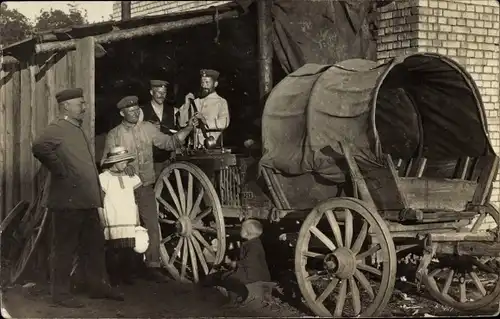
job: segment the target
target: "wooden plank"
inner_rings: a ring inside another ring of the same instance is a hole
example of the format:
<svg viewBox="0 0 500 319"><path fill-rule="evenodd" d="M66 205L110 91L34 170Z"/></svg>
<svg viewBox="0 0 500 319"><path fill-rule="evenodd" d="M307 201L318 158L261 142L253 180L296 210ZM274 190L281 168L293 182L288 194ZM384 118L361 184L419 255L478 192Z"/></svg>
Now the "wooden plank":
<svg viewBox="0 0 500 319"><path fill-rule="evenodd" d="M32 155L31 146L36 137L36 118L37 114L36 103L36 78L37 68L34 56L30 60L29 70L30 80L30 109L31 113L30 124L30 162L31 166L30 173L30 177L31 185L30 183L31 196L32 200L36 198L37 191L36 176L38 162Z"/></svg>
<svg viewBox="0 0 500 319"><path fill-rule="evenodd" d="M5 209L5 189L4 185L5 177L5 171L6 149L5 147L6 143L5 139L6 137L6 124L5 107L6 85L2 82L7 73L2 67L0 70L0 220L3 220L7 213Z"/></svg>
<svg viewBox="0 0 500 319"><path fill-rule="evenodd" d="M49 63L48 62L48 67L45 74L46 88L45 92L47 101L48 113L48 123L52 122L56 119L58 112L58 105L55 98L56 91L55 88L55 68L56 64L55 59L51 59Z"/></svg>
<svg viewBox="0 0 500 319"><path fill-rule="evenodd" d="M21 195L21 182L20 175L21 166L20 168L21 138L21 124L20 126L21 118L21 98L22 94L21 89L21 64L15 64L14 68L16 72L13 77L13 118L12 120L14 128L13 133L14 150L13 155L13 205L15 205L22 200Z"/></svg>
<svg viewBox="0 0 500 319"><path fill-rule="evenodd" d="M20 130L20 150L19 154L20 170L19 181L20 179L20 191L21 199L30 202L33 200L31 188L32 182L32 159L33 159L31 151L31 127L32 111L31 109L32 93L30 69L29 63L23 63L21 71L21 83L20 120L19 124Z"/></svg>
<svg viewBox="0 0 500 319"><path fill-rule="evenodd" d="M43 66L46 61L46 56L39 55L37 58L35 70L37 71L35 76L36 80L35 90L36 100L36 110L35 119L34 119L36 123L35 138L39 136L48 125L48 113L49 109L48 104L48 100L46 96L46 78L45 74L42 74ZM37 192L43 186L44 180L40 173L42 166L40 162L36 159L35 182L34 187Z"/></svg>
<svg viewBox="0 0 500 319"><path fill-rule="evenodd" d="M472 199L478 183L468 181L447 179L418 178L408 177L401 177L398 182L399 187L406 197L409 208L425 210L444 210L465 211L467 205Z"/></svg>
<svg viewBox="0 0 500 319"><path fill-rule="evenodd" d="M7 81L5 84L5 97L4 102L6 123L5 124L6 131L5 144L5 150L6 154L5 163L5 188L4 192L5 196L5 211L10 211L16 203L14 203L14 147L14 132L15 128L14 121L14 83L15 65L10 65L6 66L7 76Z"/></svg>
<svg viewBox="0 0 500 319"><path fill-rule="evenodd" d="M70 51L66 53L67 73L67 79L68 87L76 87L76 72L75 68L76 52L74 51Z"/></svg>
<svg viewBox="0 0 500 319"><path fill-rule="evenodd" d="M481 171L478 173L473 171L473 175L478 175L478 185L472 201L472 205L484 205L488 199L488 197L493 186L493 182L498 174L499 158L495 155L488 156L483 156L478 159L483 163L478 163L476 171Z"/></svg>
<svg viewBox="0 0 500 319"><path fill-rule="evenodd" d="M94 57L95 49L95 39L92 37L87 37L77 41L76 46L75 66L76 68L76 86L83 88L84 97L87 104L87 109L84 121L82 127L88 138L93 159L95 156L95 55Z"/></svg>

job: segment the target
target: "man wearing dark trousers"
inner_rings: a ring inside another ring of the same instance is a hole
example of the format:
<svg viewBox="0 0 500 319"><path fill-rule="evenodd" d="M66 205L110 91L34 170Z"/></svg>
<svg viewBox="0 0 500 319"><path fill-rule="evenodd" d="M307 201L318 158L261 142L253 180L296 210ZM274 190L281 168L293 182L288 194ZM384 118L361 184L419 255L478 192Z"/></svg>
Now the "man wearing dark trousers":
<svg viewBox="0 0 500 319"><path fill-rule="evenodd" d="M106 277L105 268L104 234L101 226L97 209L103 206L103 200L101 195L97 169L89 145L87 138L81 127L86 107L81 88L63 90L55 95L59 106L61 117L49 125L33 144L32 149L33 155L51 172L51 180L47 207L51 210L52 227L53 231L51 249L51 291L53 302L61 307L78 308L84 305L70 293L70 275L74 259L77 254L85 272L87 292L91 298L108 299L120 301L124 298L113 291L109 285Z"/></svg>
<svg viewBox="0 0 500 319"><path fill-rule="evenodd" d="M176 130L175 112L173 107L165 104L167 96L167 87L169 83L163 80L151 80L150 82L151 90L150 88L151 102L141 107L145 118L143 120L154 124L162 133L171 135L173 134L170 130ZM166 161L170 160L171 152L159 148L153 145L153 154L154 166L156 177L158 177L162 170Z"/></svg>

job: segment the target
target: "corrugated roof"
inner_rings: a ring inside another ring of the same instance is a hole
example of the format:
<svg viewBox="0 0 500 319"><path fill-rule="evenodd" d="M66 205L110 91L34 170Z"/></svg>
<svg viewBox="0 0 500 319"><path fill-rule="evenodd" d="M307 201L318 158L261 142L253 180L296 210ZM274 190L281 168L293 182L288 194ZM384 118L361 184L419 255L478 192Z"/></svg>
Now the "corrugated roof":
<svg viewBox="0 0 500 319"><path fill-rule="evenodd" d="M90 24L73 26L68 28L50 30L37 33L32 37L8 46L3 49L3 54L16 56L21 53L34 52L35 48L35 44L40 43L56 41L60 41L83 38L89 36L94 36L108 33L119 30L133 29L144 26L167 22L179 21L206 15L211 15L217 12L221 13L237 9L242 9L242 5L241 1L226 4L219 6L206 9L184 12L150 16L142 16L136 17L123 21L109 21ZM253 1L245 2L245 5L249 5Z"/></svg>

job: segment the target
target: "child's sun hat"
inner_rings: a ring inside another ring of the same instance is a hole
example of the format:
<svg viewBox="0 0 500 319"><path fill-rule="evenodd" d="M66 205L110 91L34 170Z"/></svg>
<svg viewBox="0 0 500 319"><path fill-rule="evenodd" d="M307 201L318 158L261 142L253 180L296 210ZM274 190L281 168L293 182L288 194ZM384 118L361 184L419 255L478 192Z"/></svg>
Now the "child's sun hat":
<svg viewBox="0 0 500 319"><path fill-rule="evenodd" d="M107 157L104 161L103 164L108 164L106 165L117 163L119 162L126 161L130 162L134 160L134 156L130 154L126 148L122 146L118 146L113 148L108 152Z"/></svg>

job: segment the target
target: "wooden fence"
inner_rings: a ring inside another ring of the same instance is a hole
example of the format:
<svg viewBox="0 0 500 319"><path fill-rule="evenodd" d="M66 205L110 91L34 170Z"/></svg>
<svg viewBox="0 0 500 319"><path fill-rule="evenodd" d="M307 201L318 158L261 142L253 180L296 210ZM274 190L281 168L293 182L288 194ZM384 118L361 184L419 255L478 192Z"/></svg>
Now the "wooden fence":
<svg viewBox="0 0 500 319"><path fill-rule="evenodd" d="M34 54L30 60L14 64L3 65L0 74L0 200L0 220L4 218L13 207L21 200L31 201L35 199L38 191L43 184L40 172L41 165L33 156L31 150L32 143L48 124L58 116L58 107L54 96L59 90L77 86L83 88L86 100L89 105L87 114L84 124L84 129L88 135L93 147L94 139L94 38L86 38L78 41L76 51L61 51L51 54Z"/></svg>

